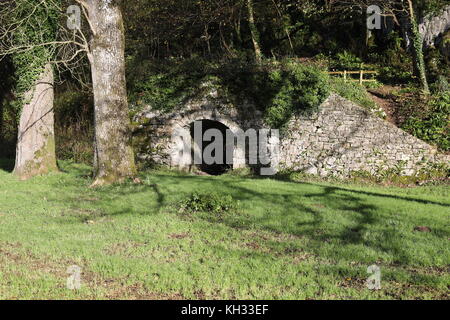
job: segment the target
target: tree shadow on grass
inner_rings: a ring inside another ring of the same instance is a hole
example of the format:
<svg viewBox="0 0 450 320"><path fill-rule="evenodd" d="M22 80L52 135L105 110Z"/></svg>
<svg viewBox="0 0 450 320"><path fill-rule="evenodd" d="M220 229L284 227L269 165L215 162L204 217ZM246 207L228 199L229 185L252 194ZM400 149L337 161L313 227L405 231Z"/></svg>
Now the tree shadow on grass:
<svg viewBox="0 0 450 320"><path fill-rule="evenodd" d="M410 201L417 202L423 204L432 204L441 206L450 207L450 204L429 200L417 198L396 195L379 193L352 189L348 188L338 187L331 187L317 183L301 182L290 182L293 183L299 183L304 185L308 185L319 186L326 188L331 188L335 191L339 191L355 193L368 196L388 198L400 200ZM313 194L308 196L314 196Z"/></svg>
<svg viewBox="0 0 450 320"><path fill-rule="evenodd" d="M62 162L63 161L57 161L58 170L63 173L71 174L77 177L78 178L92 178L93 176L92 168L86 165L77 164L73 162L66 161Z"/></svg>
<svg viewBox="0 0 450 320"><path fill-rule="evenodd" d="M232 195L234 199L242 202L243 215L228 215L219 219L212 219L207 215L194 215L193 219L201 219L213 223L219 223L234 229L263 230L276 234L284 234L307 239L308 249L317 254L347 260L364 258L364 248L369 248L371 258L382 253L389 254L397 263L406 264L414 260L413 253L408 251L405 241L395 228L390 228L384 221L391 213L381 200L378 205L376 198L388 198L408 203L415 202L420 205L448 206L438 202L393 195L311 183L278 182L272 189L270 180L239 178L234 177L226 178L206 177L152 173L143 179L143 184L128 183L96 189L87 189L86 184L80 185L79 183L84 174L82 170L75 173L76 179L68 179L73 188L69 205L70 210L99 210L93 214L103 219L120 215L150 215L160 213L162 208L167 209L194 191L205 192L215 191L220 193ZM86 222L86 214L81 211L78 222ZM130 201L148 201L135 207ZM326 247L336 252L328 254L322 247ZM445 231L431 236L445 236ZM67 197L62 201L67 208ZM350 251L355 250L355 256L351 256ZM256 211L251 208L256 206Z"/></svg>
<svg viewBox="0 0 450 320"><path fill-rule="evenodd" d="M56 202L67 208L63 215L75 218L75 221L70 219L65 223L85 223L89 221L107 220L113 217L128 215L147 215L158 214L166 205L165 194L161 190L161 186L155 183L147 184L132 183L131 179L122 184L118 184L102 187L90 188L92 177L90 167L74 164L64 165L61 171L67 175L62 175L62 179L51 182L50 184L55 190L62 189L62 192L68 192L63 196L57 194L48 196L49 201ZM145 200L145 204L141 203Z"/></svg>
<svg viewBox="0 0 450 320"><path fill-rule="evenodd" d="M392 213L383 203L377 204L376 198L388 198L404 202L418 202L418 205L435 205L447 208L448 204L420 199L373 192L369 192L347 188L327 186L311 183L296 183L291 185L306 186L309 191L301 193L301 189L290 192L288 187L277 190L264 189L260 187L256 190L238 183L246 179L223 179L219 181L212 177L172 176L156 175L155 178L166 187L171 184L179 184L181 180L187 180L193 186L193 190L210 190L209 185L214 182L220 184L220 192L231 195L237 200L244 201L248 204L259 202L259 206L265 208L266 212L258 215L228 216L224 218L219 222L233 228L253 230L261 229L278 234L290 234L294 236L307 238L313 251L320 256L327 252L322 248L329 244L328 248L333 250L332 257L347 260L375 260L382 256L389 255L394 262L402 264L407 264L418 261L414 256L414 252L408 249L408 240L397 230L386 225L386 221ZM198 215L199 219L204 219L210 222L218 222L203 215ZM364 248L368 249L366 257ZM255 182L262 181L256 178Z"/></svg>
<svg viewBox="0 0 450 320"><path fill-rule="evenodd" d="M234 199L242 201L245 206L244 210L250 210L252 205L258 201L260 207L266 208L263 214L252 214L226 217L220 221L213 221L206 216L196 216L192 218L208 220L212 229L215 223L227 226L236 230L252 231L242 237L242 246L235 250L229 248L228 244L220 242L212 244L217 255L222 255L225 250L244 258L261 259L269 264L276 257L285 257L287 262L295 260L296 256L314 254L311 263L317 263L317 272L340 279L342 275L359 277L363 269L371 263L376 263L379 255L385 253L394 258L394 262L400 266L405 266L418 261L413 252L408 251L405 241L395 230L385 226L383 212L387 207L372 200L377 197L383 199L387 196L403 202L418 202L419 207L425 204L446 206L441 204L418 199L385 194L310 183L278 183L272 189L270 182L258 179L202 177L186 175L150 174L143 184L127 184L89 190L76 179L67 179L80 194L69 207L80 210L80 203L87 201L92 203L92 207L97 209L98 223L103 223L103 219L121 215L154 214L195 191L213 191L212 187L216 188L216 192L232 195ZM152 197L146 212L139 212L129 203L131 195L144 194ZM88 223L89 218L81 211L78 219L61 219L61 223ZM333 229L333 217L329 215L334 212L348 220L343 224L337 220L336 224L340 228ZM382 227L377 239L367 238L366 234L377 230L377 225ZM349 248L358 248L354 255L349 255ZM119 200L124 204L119 207L111 199ZM74 175L79 179L83 176L83 172L79 172ZM266 231L260 237L257 230ZM255 247L249 246L252 241L257 242ZM266 238L268 231L274 235ZM421 282L426 283L429 278L424 278ZM365 247L370 257L364 257L366 253ZM282 272L273 274L278 277ZM354 266L351 262L360 263ZM339 264L333 262L340 260Z"/></svg>

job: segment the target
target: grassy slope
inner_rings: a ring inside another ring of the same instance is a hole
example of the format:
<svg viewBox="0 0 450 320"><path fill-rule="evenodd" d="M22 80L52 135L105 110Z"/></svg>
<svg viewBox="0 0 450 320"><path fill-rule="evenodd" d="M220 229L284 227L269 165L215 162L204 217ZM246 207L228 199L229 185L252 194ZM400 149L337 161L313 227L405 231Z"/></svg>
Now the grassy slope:
<svg viewBox="0 0 450 320"><path fill-rule="evenodd" d="M0 170L0 298L226 298L302 299L383 298L449 298L450 272L450 201L448 187L424 187L408 189L286 182L232 177L202 177L160 172L150 172L142 175L143 185L130 184L95 190L89 189L88 167L65 164L63 173L21 182L5 171ZM205 215L190 217L179 215L170 206L194 190L227 193L240 200L241 213L219 222L211 222ZM365 288L366 268L376 262L382 267L382 291L372 291ZM73 263L83 268L83 288L77 292L66 289L66 270ZM433 232L413 232L415 226L429 226Z"/></svg>

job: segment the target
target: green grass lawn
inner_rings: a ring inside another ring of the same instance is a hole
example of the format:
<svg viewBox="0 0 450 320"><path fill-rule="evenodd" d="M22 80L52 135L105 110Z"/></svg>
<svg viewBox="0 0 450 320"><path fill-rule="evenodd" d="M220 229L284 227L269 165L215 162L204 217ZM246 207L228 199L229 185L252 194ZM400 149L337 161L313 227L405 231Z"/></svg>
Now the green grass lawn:
<svg viewBox="0 0 450 320"><path fill-rule="evenodd" d="M220 177L196 176L160 171L150 171L141 175L142 184L127 184L90 190L89 167L61 162L63 172L20 182L8 172L8 162L2 161L0 172L0 299L88 299L116 298L147 299L229 299L450 299L450 199L448 186L407 188L381 187L319 182L289 182L266 179L254 179L225 175ZM210 214L185 214L176 210L176 204L194 191L230 195L239 202L238 210L219 219ZM83 269L81 290L66 289L67 267L78 264ZM374 264L380 265L382 290L375 291L366 289L367 267ZM416 226L428 226L432 232L413 231Z"/></svg>

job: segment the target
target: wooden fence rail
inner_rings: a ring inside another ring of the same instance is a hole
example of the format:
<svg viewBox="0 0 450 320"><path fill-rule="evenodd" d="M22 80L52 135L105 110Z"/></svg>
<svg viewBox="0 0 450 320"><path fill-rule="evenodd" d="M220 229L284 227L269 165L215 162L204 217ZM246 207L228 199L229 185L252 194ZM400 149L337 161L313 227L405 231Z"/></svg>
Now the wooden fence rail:
<svg viewBox="0 0 450 320"><path fill-rule="evenodd" d="M376 71L368 71L364 70L354 71L350 71L344 70L346 71L338 71L328 72L328 74L333 75L343 75L344 81L358 81L362 86L363 82L377 81L373 78L371 79L364 79L364 75L369 74L376 75L379 73ZM359 75L359 79L355 79L351 78L351 75L355 75L353 74L357 74Z"/></svg>

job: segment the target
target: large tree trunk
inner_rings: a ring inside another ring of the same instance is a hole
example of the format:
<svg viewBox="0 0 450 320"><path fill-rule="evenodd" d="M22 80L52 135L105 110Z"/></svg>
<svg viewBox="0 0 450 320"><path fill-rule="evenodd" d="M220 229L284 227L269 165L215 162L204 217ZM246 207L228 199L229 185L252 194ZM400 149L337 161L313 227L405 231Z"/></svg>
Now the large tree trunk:
<svg viewBox="0 0 450 320"><path fill-rule="evenodd" d="M89 55L92 73L95 110L95 181L92 186L110 184L121 181L136 174L134 155L131 144L131 132L126 88L124 51L125 45L123 20L118 1L102 0L89 0L89 17L93 30L93 37L91 43L91 51Z"/></svg>
<svg viewBox="0 0 450 320"><path fill-rule="evenodd" d="M2 92L0 92L0 147L3 148L3 124L4 118L3 103L3 99ZM0 157L2 153L2 150L0 150Z"/></svg>
<svg viewBox="0 0 450 320"><path fill-rule="evenodd" d="M25 94L25 103L21 113L18 134L18 138L16 150L16 159L14 172L20 179L25 180L34 176L48 173L52 171L57 171L55 151L54 122L53 101L54 103L54 90L53 86L54 80L52 66L46 65L44 70L36 83L35 87Z"/></svg>
<svg viewBox="0 0 450 320"><path fill-rule="evenodd" d="M411 47L415 74L419 78L420 84L424 93L429 94L430 92L428 83L426 75L426 68L424 59L423 48L423 40L419 30L418 23L415 13L414 6L412 0L408 0L409 12L411 28L412 48Z"/></svg>
<svg viewBox="0 0 450 320"><path fill-rule="evenodd" d="M0 77L4 78L0 84L0 156L2 155L4 146L3 147L4 131L4 105L3 105L5 100L6 92L9 91L8 84L5 85L5 81L8 77L9 75L7 63L6 64L2 61L0 61Z"/></svg>
<svg viewBox="0 0 450 320"><path fill-rule="evenodd" d="M248 15L249 25L250 31L255 53L255 58L257 63L260 63L262 60L262 53L259 41L260 41L260 35L255 23L254 14L253 0L247 0L247 5Z"/></svg>

